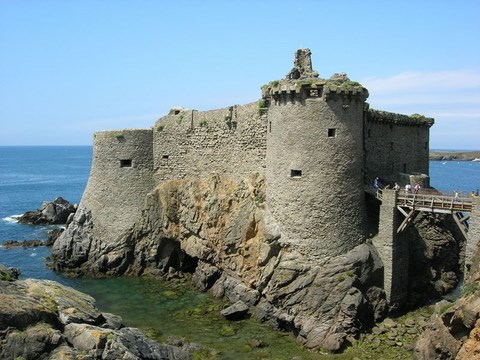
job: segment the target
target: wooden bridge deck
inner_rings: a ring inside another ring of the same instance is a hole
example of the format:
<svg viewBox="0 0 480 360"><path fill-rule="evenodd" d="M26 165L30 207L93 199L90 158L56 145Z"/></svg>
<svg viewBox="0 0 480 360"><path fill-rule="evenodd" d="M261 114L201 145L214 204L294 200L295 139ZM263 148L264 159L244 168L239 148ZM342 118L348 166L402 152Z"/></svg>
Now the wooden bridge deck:
<svg viewBox="0 0 480 360"><path fill-rule="evenodd" d="M410 194L400 193L397 197L396 205L425 212L443 213L462 212L471 212L472 208L472 199L464 197L447 196L439 194L432 195L426 194Z"/></svg>
<svg viewBox="0 0 480 360"><path fill-rule="evenodd" d="M397 230L398 233L402 232L413 220L419 212L451 214L466 238L469 227L468 222L470 215L463 216L464 213L471 213L472 209L472 199L467 197L449 196L438 193L430 194L423 194L407 193L399 191L396 198L396 207L405 217L402 223ZM377 189L375 196L382 202L383 194L382 189Z"/></svg>

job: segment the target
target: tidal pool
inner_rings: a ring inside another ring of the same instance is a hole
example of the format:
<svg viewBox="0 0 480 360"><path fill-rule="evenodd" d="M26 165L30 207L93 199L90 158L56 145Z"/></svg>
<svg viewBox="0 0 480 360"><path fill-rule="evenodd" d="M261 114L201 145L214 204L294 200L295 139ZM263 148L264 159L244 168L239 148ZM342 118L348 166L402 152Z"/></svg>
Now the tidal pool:
<svg viewBox="0 0 480 360"><path fill-rule="evenodd" d="M148 278L122 277L118 278L94 279L71 279L74 287L94 297L98 308L104 312L108 312L121 316L126 325L140 328L152 338L164 343L169 336L180 337L206 348L215 349L214 353L200 353L195 356L199 359L289 359L296 356L303 360L325 358L319 354L311 353L299 347L293 336L288 333L275 331L265 324L261 324L254 319L231 321L224 320L220 314L221 309L227 304L223 301L213 298L210 294L197 291L184 284L172 285L160 280Z"/></svg>

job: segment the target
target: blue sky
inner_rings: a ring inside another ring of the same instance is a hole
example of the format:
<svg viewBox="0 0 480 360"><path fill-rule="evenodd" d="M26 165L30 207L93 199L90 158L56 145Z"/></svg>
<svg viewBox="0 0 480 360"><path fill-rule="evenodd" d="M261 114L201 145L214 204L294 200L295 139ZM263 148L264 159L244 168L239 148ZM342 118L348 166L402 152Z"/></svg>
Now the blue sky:
<svg viewBox="0 0 480 360"><path fill-rule="evenodd" d="M295 49L302 47L311 48L313 66L324 79L337 72L346 72L350 79L361 82L370 92L369 103L372 108L407 114L419 113L435 118L436 123L431 130L431 148L480 150L480 1L409 1L255 0L204 1L92 0L0 0L0 145L90 145L94 131L127 128L147 128L174 106L206 110L259 100L261 85L283 77L292 68Z"/></svg>

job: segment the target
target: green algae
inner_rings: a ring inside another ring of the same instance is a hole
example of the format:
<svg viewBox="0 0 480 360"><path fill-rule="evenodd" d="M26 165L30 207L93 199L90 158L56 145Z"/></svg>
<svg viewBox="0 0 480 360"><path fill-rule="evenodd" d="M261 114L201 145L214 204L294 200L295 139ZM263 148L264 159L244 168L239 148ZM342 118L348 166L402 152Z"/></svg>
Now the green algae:
<svg viewBox="0 0 480 360"><path fill-rule="evenodd" d="M198 359L290 359L295 356L305 360L324 358L319 353L313 353L301 348L290 333L274 331L268 325L260 323L253 318L234 322L225 320L219 313L228 304L224 301L215 299L209 294L197 291L184 284L172 285L159 280L146 278L113 278L109 279L80 279L75 287L93 296L96 300L97 307L103 312L109 312L122 316L126 325L140 328L151 338L160 342L166 342L169 337L177 337L202 346L202 350L194 357ZM257 348L250 344L260 344Z"/></svg>
<svg viewBox="0 0 480 360"><path fill-rule="evenodd" d="M358 340L352 339L352 344L341 354L332 354L325 351L310 352L300 347L291 333L275 331L268 325L260 323L253 318L239 321L226 321L219 313L228 304L224 301L215 299L208 293L202 293L183 284L168 284L160 280L148 278L112 278L108 279L87 279L79 280L75 287L93 296L97 301L96 305L102 311L121 315L126 325L140 328L152 339L165 343L171 337L201 345L201 349L194 353L194 360L235 359L270 359L289 360L293 358L300 360L395 359L405 360L414 358L412 352L403 346L387 346L379 334L379 341L375 343L366 340L367 334ZM403 342L414 343L416 337L406 334ZM424 309L397 319L402 322L408 317L420 314Z"/></svg>

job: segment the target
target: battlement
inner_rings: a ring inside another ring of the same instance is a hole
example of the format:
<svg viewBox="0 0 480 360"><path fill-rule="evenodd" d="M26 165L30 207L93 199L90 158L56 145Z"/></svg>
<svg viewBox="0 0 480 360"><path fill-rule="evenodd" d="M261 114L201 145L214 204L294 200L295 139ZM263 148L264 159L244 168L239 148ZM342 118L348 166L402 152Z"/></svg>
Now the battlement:
<svg viewBox="0 0 480 360"><path fill-rule="evenodd" d="M305 99L310 98L320 98L326 101L339 97L344 97L355 98L361 101L365 101L368 97L368 90L358 83L350 80L342 81L338 80L309 78L311 79L289 80L281 80L273 81L266 85L262 86L262 99L272 99L276 101L286 96L293 98Z"/></svg>
<svg viewBox="0 0 480 360"><path fill-rule="evenodd" d="M410 116L406 115L400 114L377 110L372 109L368 109L367 116L367 121L375 123L380 123L396 125L411 126L431 127L434 123L434 119L417 114L411 115Z"/></svg>

